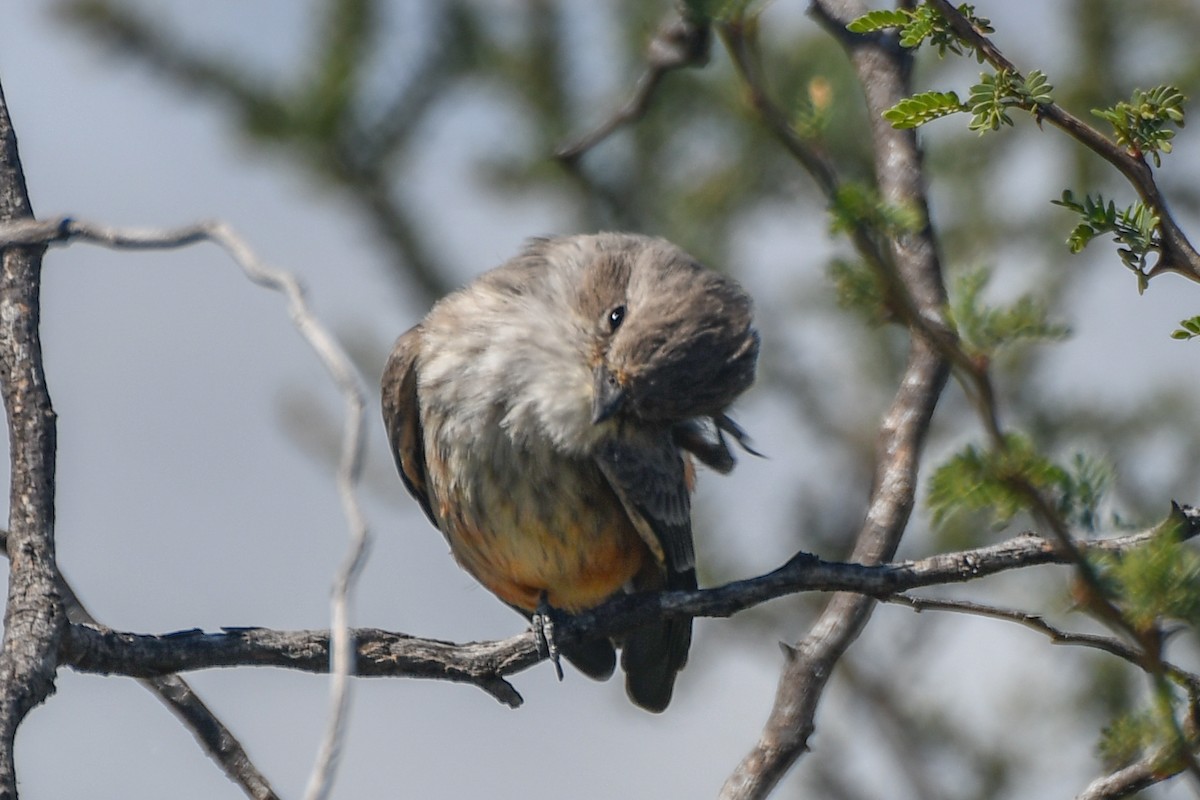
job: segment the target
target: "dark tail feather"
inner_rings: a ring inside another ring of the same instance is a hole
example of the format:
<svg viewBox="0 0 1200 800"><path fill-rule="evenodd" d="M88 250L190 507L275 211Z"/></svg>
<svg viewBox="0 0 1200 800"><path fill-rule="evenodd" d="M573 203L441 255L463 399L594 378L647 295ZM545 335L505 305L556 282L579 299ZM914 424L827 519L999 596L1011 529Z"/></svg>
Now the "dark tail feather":
<svg viewBox="0 0 1200 800"><path fill-rule="evenodd" d="M626 692L636 705L654 713L663 712L670 702L677 673L685 667L692 638L692 619L663 620L643 626L627 634L622 649L622 667L626 674ZM695 590L697 586L694 569L667 577L666 588L670 590Z"/></svg>
<svg viewBox="0 0 1200 800"><path fill-rule="evenodd" d="M607 638L589 640L563 649L562 655L580 671L589 677L598 680L606 680L614 673L616 662L616 656L614 646Z"/></svg>

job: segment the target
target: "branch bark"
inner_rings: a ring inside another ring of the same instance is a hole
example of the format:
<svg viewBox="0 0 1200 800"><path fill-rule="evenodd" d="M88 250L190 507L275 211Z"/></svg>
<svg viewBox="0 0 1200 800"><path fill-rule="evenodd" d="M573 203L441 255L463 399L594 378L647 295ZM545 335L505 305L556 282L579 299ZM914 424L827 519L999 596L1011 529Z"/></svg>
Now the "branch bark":
<svg viewBox="0 0 1200 800"><path fill-rule="evenodd" d="M176 675L167 674L137 679L139 683L158 698L190 730L200 746L221 768L230 779L241 787L247 796L255 800L279 800L269 782L253 763L236 737L207 706L184 679ZM64 576L60 574L58 590L69 623L103 627L82 603ZM0 548L8 557L8 531L0 531Z"/></svg>
<svg viewBox="0 0 1200 800"><path fill-rule="evenodd" d="M720 796L726 800L765 797L807 748L820 698L837 661L864 628L876 603L870 596L835 594L805 638L786 650L786 661L771 713L757 743L729 777ZM934 409L949 375L949 364L934 341L921 335L919 326L909 323L913 334L905 370L892 404L884 416L876 446L877 461L867 516L855 542L854 559L872 565L892 558L904 532L914 503L920 454ZM876 163L875 172L882 201L917 209L928 219L920 153L913 132L893 129L880 115L909 93L910 56L885 40L840 36L864 91ZM899 235L890 241L892 264L921 322L942 330L941 311L946 299L932 230L928 225L920 231ZM866 12L863 4L849 0L813 0L810 12L827 25L844 30L845 22Z"/></svg>
<svg viewBox="0 0 1200 800"><path fill-rule="evenodd" d="M43 222L28 218L15 221L0 220L0 247L37 246L39 254L47 244L86 241L117 249L171 249L206 241L219 245L237 264L249 280L285 295L292 322L324 364L344 400L345 414L341 451L336 480L350 535L349 551L335 576L331 605L334 645L329 655L333 662L329 722L304 796L310 800L320 800L330 793L340 753L350 695L349 673L355 647L349 630L349 596L365 561L368 529L356 494L363 462L365 427L363 421L366 396L357 372L339 344L309 309L302 286L294 275L264 263L243 239L222 222L203 222L174 229L122 229L100 226L64 217ZM15 550L9 560L16 562Z"/></svg>
<svg viewBox="0 0 1200 800"><path fill-rule="evenodd" d="M1181 772L1182 765L1172 761L1163 752L1156 752L1145 756L1138 761L1112 773L1096 779L1076 796L1076 800L1115 800L1133 795Z"/></svg>
<svg viewBox="0 0 1200 800"><path fill-rule="evenodd" d="M802 553L768 574L704 590L620 596L600 607L556 622L555 638L561 647L599 636L616 636L662 616L725 617L772 599L804 591L837 591L841 597L890 598L914 588L972 581L1009 570L1048 564L1071 564L1054 541L1027 533L994 545L912 561L876 565L830 562ZM329 669L329 631L279 631L260 628L230 628L215 632L192 630L156 635L121 632L90 625L73 624L63 643L61 662L80 671L145 678L189 670L241 666L273 666L323 674ZM374 629L359 629L352 632L357 645L354 673L366 677L406 677L447 680L475 685L510 707L518 707L523 699L505 678L544 660L532 631L499 641L460 644ZM1080 544L1085 549L1120 551L1144 545L1156 532L1149 531ZM1184 508L1188 538L1200 534L1200 510Z"/></svg>
<svg viewBox="0 0 1200 800"><path fill-rule="evenodd" d="M54 558L55 417L45 380L38 328L40 316L40 274L44 245L0 247L0 383L9 429L11 470L9 527L12 550L2 646L0 650L0 798L16 798L17 788L13 750L16 731L28 712L53 692L58 650L67 622L57 590L58 571ZM6 101L0 87L0 224L33 216Z"/></svg>

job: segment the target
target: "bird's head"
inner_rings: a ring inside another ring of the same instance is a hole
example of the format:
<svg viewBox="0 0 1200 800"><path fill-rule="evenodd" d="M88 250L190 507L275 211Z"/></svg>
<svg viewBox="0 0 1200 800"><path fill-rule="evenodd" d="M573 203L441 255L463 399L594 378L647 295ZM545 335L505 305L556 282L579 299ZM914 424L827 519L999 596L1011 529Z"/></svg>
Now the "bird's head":
<svg viewBox="0 0 1200 800"><path fill-rule="evenodd" d="M752 326L752 303L736 281L701 266L683 251L663 240L639 236L605 234L598 237L595 257L586 266L580 302L593 328L593 423L623 415L647 422L673 423L699 416L719 416L754 380L760 338Z"/></svg>

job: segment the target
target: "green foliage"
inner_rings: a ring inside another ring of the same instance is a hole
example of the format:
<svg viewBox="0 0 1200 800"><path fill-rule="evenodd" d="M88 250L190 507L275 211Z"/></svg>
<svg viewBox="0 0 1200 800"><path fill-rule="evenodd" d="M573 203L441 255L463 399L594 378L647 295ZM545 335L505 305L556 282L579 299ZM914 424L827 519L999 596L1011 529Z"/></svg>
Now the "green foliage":
<svg viewBox="0 0 1200 800"><path fill-rule="evenodd" d="M853 20L846 26L848 31L861 34L877 32L894 28L900 28L909 23L913 16L913 12L908 10L898 10L882 9L871 11Z"/></svg>
<svg viewBox="0 0 1200 800"><path fill-rule="evenodd" d="M1003 525L1028 505L1027 488L1031 487L1046 495L1060 496L1071 480L1068 472L1036 452L1031 442L1019 434L1009 434L1002 449L983 449L971 444L937 468L931 477L927 499L935 524L940 525L954 514L982 512L990 516L995 524Z"/></svg>
<svg viewBox="0 0 1200 800"><path fill-rule="evenodd" d="M1044 73L1039 70L1032 70L1022 83L1018 90L1021 95L1029 103L1037 105L1045 105L1053 102L1052 94L1053 88Z"/></svg>
<svg viewBox="0 0 1200 800"><path fill-rule="evenodd" d="M1003 307L991 307L983 304L981 295L990 278L989 270L977 269L964 272L956 277L951 285L948 313L949 320L956 328L962 344L968 354L974 356L991 356L1002 346L1024 341L1046 341L1062 339L1070 333L1068 327L1047 321L1047 311L1042 303L1030 295L1024 295L1010 305Z"/></svg>
<svg viewBox="0 0 1200 800"><path fill-rule="evenodd" d="M790 119L793 130L806 141L814 142L824 139L834 120L833 110L834 89L830 81L823 76L818 75L809 80L804 90L793 103Z"/></svg>
<svg viewBox="0 0 1200 800"><path fill-rule="evenodd" d="M918 94L900 101L891 108L884 112L883 116L896 128L901 129L917 127L938 118L962 111L967 110L966 106L962 103L955 92L943 92L931 91Z"/></svg>
<svg viewBox="0 0 1200 800"><path fill-rule="evenodd" d="M1000 70L991 74L981 74L980 83L972 86L966 105L972 116L969 129L982 133L989 130L998 130L1001 125L1013 125L1012 119L1008 116L1007 109L1015 107L1035 113L1038 106L1052 102L1051 92L1053 88L1042 71L1033 70L1027 78L1008 70Z"/></svg>
<svg viewBox="0 0 1200 800"><path fill-rule="evenodd" d="M847 30L854 33L872 33L894 28L898 30L900 45L907 48L918 48L927 40L938 49L939 55L944 57L947 52L963 55L968 45L959 39L943 16L934 8L925 3L912 9L876 10L855 19L847 25ZM994 32L989 20L975 15L973 5L963 4L958 7L958 11L983 33Z"/></svg>
<svg viewBox="0 0 1200 800"><path fill-rule="evenodd" d="M1162 745L1163 741L1163 728L1155 715L1145 709L1119 716L1103 729L1097 748L1098 753L1108 769L1115 770L1125 766L1141 758L1143 754Z"/></svg>
<svg viewBox="0 0 1200 800"><path fill-rule="evenodd" d="M886 289L877 271L860 261L851 261L840 259L833 259L827 269L828 276L833 284L839 306L845 309L862 313L871 325L880 325L887 321L889 314Z"/></svg>
<svg viewBox="0 0 1200 800"><path fill-rule="evenodd" d="M1161 243L1158 231L1160 218L1141 202L1137 202L1123 209L1117 209L1112 200L1106 203L1102 195L1087 195L1079 202L1070 190L1064 190L1061 199L1052 202L1076 212L1084 220L1073 229L1067 240L1071 253L1078 253L1093 239L1105 233L1113 234L1113 240L1123 246L1118 248L1118 253L1125 266L1137 274L1139 292L1144 291L1147 284L1146 267L1149 254L1160 252Z"/></svg>
<svg viewBox="0 0 1200 800"><path fill-rule="evenodd" d="M1113 467L1108 461L1076 453L1067 470L1067 479L1062 487L1063 491L1058 503L1058 510L1068 525L1082 532L1093 533L1099 529L1099 507L1114 479Z"/></svg>
<svg viewBox="0 0 1200 800"><path fill-rule="evenodd" d="M1081 455L1074 456L1069 468L1064 468L1037 452L1029 439L1019 434L1007 434L1003 448L984 449L971 444L937 468L930 480L927 500L935 525L941 526L962 515L982 515L992 524L999 527L1005 525L1019 512L1029 507L1031 489L1050 501L1058 514L1074 527L1088 531L1095 530L1099 506L1111 481L1111 468L1104 462Z"/></svg>
<svg viewBox="0 0 1200 800"><path fill-rule="evenodd" d="M1170 337L1180 340L1188 340L1200 336L1200 316L1195 316L1191 318L1183 320L1179 323L1181 327L1173 332Z"/></svg>
<svg viewBox="0 0 1200 800"><path fill-rule="evenodd" d="M1137 155L1150 155L1156 167L1162 166L1160 154L1170 153L1172 148L1171 141L1175 133L1168 125L1184 126L1184 112L1185 96L1175 86L1165 85L1147 91L1135 90L1129 103L1123 101L1105 109L1093 109L1092 113L1112 124L1117 143Z"/></svg>
<svg viewBox="0 0 1200 800"><path fill-rule="evenodd" d="M1200 622L1200 553L1182 538L1188 524L1177 507L1144 546L1120 553L1098 553L1091 558L1101 581L1120 605L1124 616L1136 630L1150 630L1166 619L1182 620L1194 625Z"/></svg>
<svg viewBox="0 0 1200 800"><path fill-rule="evenodd" d="M967 102L963 103L955 92L928 91L900 101L882 114L895 128L914 128L932 120L962 111L968 111L973 115L968 129L982 133L991 130L997 130L1003 125L1013 125L1008 109L1016 107L1036 114L1038 106L1052 102L1052 87L1043 72L1035 70L1026 78L1007 70L1001 70L993 74L983 73L979 83L971 87Z"/></svg>
<svg viewBox="0 0 1200 800"><path fill-rule="evenodd" d="M839 187L830 209L830 228L833 233L849 232L864 227L874 233L885 235L894 235L919 229L924 222L922 215L914 208L884 202L873 188L860 183L846 182Z"/></svg>

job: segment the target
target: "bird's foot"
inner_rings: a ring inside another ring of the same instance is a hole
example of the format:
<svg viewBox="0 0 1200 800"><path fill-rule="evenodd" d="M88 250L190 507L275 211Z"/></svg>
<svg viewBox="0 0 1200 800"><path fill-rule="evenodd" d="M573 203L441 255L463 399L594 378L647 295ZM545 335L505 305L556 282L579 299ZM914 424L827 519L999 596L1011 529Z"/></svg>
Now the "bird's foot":
<svg viewBox="0 0 1200 800"><path fill-rule="evenodd" d="M553 664L559 681L563 681L564 675L560 659L560 650L554 638L554 628L556 620L561 618L560 612L550 606L543 591L536 610L531 618L531 625L540 655L547 657Z"/></svg>

